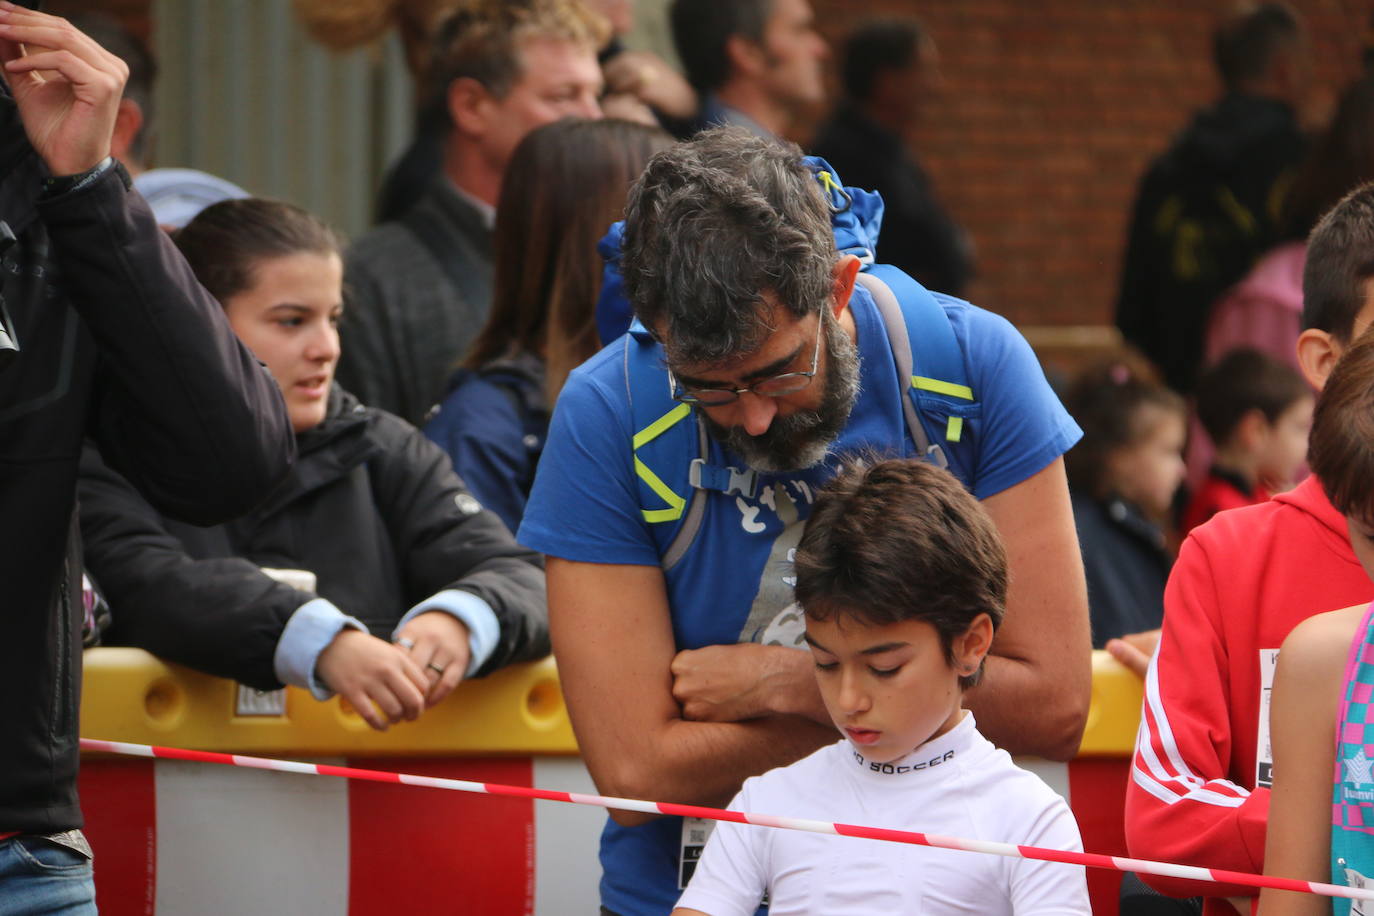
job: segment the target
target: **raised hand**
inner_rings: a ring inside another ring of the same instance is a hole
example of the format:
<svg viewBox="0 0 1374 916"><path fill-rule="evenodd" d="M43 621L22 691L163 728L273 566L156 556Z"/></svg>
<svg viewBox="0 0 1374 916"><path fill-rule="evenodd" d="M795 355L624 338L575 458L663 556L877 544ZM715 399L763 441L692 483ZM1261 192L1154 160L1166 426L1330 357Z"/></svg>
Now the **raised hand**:
<svg viewBox="0 0 1374 916"><path fill-rule="evenodd" d="M0 0L0 63L31 144L55 177L85 172L108 156L115 119L129 69L123 62L61 18L37 12Z"/></svg>

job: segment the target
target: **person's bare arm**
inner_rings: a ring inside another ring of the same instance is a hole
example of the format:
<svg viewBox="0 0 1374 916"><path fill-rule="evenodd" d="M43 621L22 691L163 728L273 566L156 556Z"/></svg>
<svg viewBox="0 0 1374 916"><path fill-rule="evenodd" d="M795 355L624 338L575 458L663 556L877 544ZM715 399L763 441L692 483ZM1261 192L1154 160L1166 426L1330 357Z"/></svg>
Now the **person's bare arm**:
<svg viewBox="0 0 1374 916"><path fill-rule="evenodd" d="M966 695L965 702L976 714L980 731L997 745L1014 754L1029 754L1066 761L1078 751L1091 696L1091 644L1085 580L1062 461L1057 459L1037 474L982 502L997 527L1007 550L1009 577L1006 616L994 639L982 683Z"/></svg>
<svg viewBox="0 0 1374 916"><path fill-rule="evenodd" d="M838 738L834 730L797 717L775 716L730 723L685 721L673 693L670 666L676 653L662 574L658 567L580 563L548 557L547 574L551 633L562 686L582 756L600 792L607 795L717 806L726 804L745 778L793 761ZM612 812L612 818L625 825L640 823L652 817L632 812Z"/></svg>
<svg viewBox="0 0 1374 916"><path fill-rule="evenodd" d="M1364 611L1363 607L1319 615L1301 623L1284 641L1275 673L1270 716L1275 779L1270 802L1264 866L1265 874L1325 882L1330 880L1331 806L1337 711L1351 637ZM1263 916L1317 916L1330 913L1329 899L1311 894L1266 889L1261 891L1259 913Z"/></svg>

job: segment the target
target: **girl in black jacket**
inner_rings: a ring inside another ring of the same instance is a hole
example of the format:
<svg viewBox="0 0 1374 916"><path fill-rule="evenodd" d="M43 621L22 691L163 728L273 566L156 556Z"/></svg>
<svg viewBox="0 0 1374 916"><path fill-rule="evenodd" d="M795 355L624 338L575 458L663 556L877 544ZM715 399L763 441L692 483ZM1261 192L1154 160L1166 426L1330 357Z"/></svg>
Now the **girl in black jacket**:
<svg viewBox="0 0 1374 916"><path fill-rule="evenodd" d="M255 511L216 528L198 528L166 520L90 450L82 460L81 519L88 566L110 602L113 622L104 642L142 647L164 658L266 690L289 684L309 688L319 700L341 693L375 729L411 718L444 699L465 676L485 674L509 662L540 657L549 651L541 558L515 544L510 532L467 492L444 453L401 419L363 405L332 383L340 352L337 326L342 307L340 241L312 215L288 204L250 198L223 202L204 211L177 235L177 243L203 285L221 302L236 334L266 365L281 389L297 440L299 458L289 478Z"/></svg>
<svg viewBox="0 0 1374 916"><path fill-rule="evenodd" d="M1182 455L1187 417L1182 399L1153 378L1153 369L1133 354L1124 353L1083 370L1065 397L1065 405L1083 430L1083 439L1065 456L1073 508L1086 575L1094 648L1121 637L1156 638L1163 617L1163 592L1173 559L1162 524L1184 473Z"/></svg>

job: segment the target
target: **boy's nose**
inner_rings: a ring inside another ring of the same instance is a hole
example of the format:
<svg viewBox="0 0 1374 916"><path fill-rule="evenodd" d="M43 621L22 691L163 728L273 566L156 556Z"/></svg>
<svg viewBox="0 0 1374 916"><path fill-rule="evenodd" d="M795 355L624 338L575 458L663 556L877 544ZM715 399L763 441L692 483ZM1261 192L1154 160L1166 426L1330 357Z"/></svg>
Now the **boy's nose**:
<svg viewBox="0 0 1374 916"><path fill-rule="evenodd" d="M869 707L869 699L867 693L861 686L855 676L843 673L842 678L839 698L841 707L844 712L851 715L865 712Z"/></svg>

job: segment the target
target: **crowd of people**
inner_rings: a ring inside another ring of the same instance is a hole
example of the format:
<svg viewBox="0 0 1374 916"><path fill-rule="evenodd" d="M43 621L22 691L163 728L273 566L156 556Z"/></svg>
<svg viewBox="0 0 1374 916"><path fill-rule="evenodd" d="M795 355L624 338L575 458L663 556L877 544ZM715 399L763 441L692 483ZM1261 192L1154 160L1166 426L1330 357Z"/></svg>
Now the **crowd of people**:
<svg viewBox="0 0 1374 916"><path fill-rule="evenodd" d="M934 37L913 20L877 19L852 31L839 64L843 94L805 153L783 137L824 97L827 48L806 0L673 0L670 19L685 74L624 44L630 4L589 0L453 0L402 21L419 87L416 139L385 180L377 226L348 244L312 213L190 169L153 168L153 57L113 20L63 20L0 0L0 547L7 703L0 720L0 900L6 913L94 913L93 869L74 787L82 644L126 645L263 690L296 685L322 701L339 694L376 730L419 718L467 679L553 653L583 760L601 793L1082 850L1067 804L1008 755L1073 758L1088 716L1092 648L1104 648L1144 679L1144 704L1123 819L1132 855L1361 886L1374 874L1374 736L1367 739L1374 583L1374 158L1374 80L1347 86L1326 129L1309 138L1296 122L1310 54L1301 17L1277 1L1238 9L1215 32L1221 96L1146 171L1130 223L1116 320L1127 343L1054 386L1013 324L960 298L975 271L972 240L943 205L907 140L940 76ZM614 811L601 837L603 915L785 913L1089 913L1083 868L867 843ZM1121 914L1327 913L1323 897L1134 878L1122 885ZM329 33L331 5L301 2L300 13Z"/></svg>

